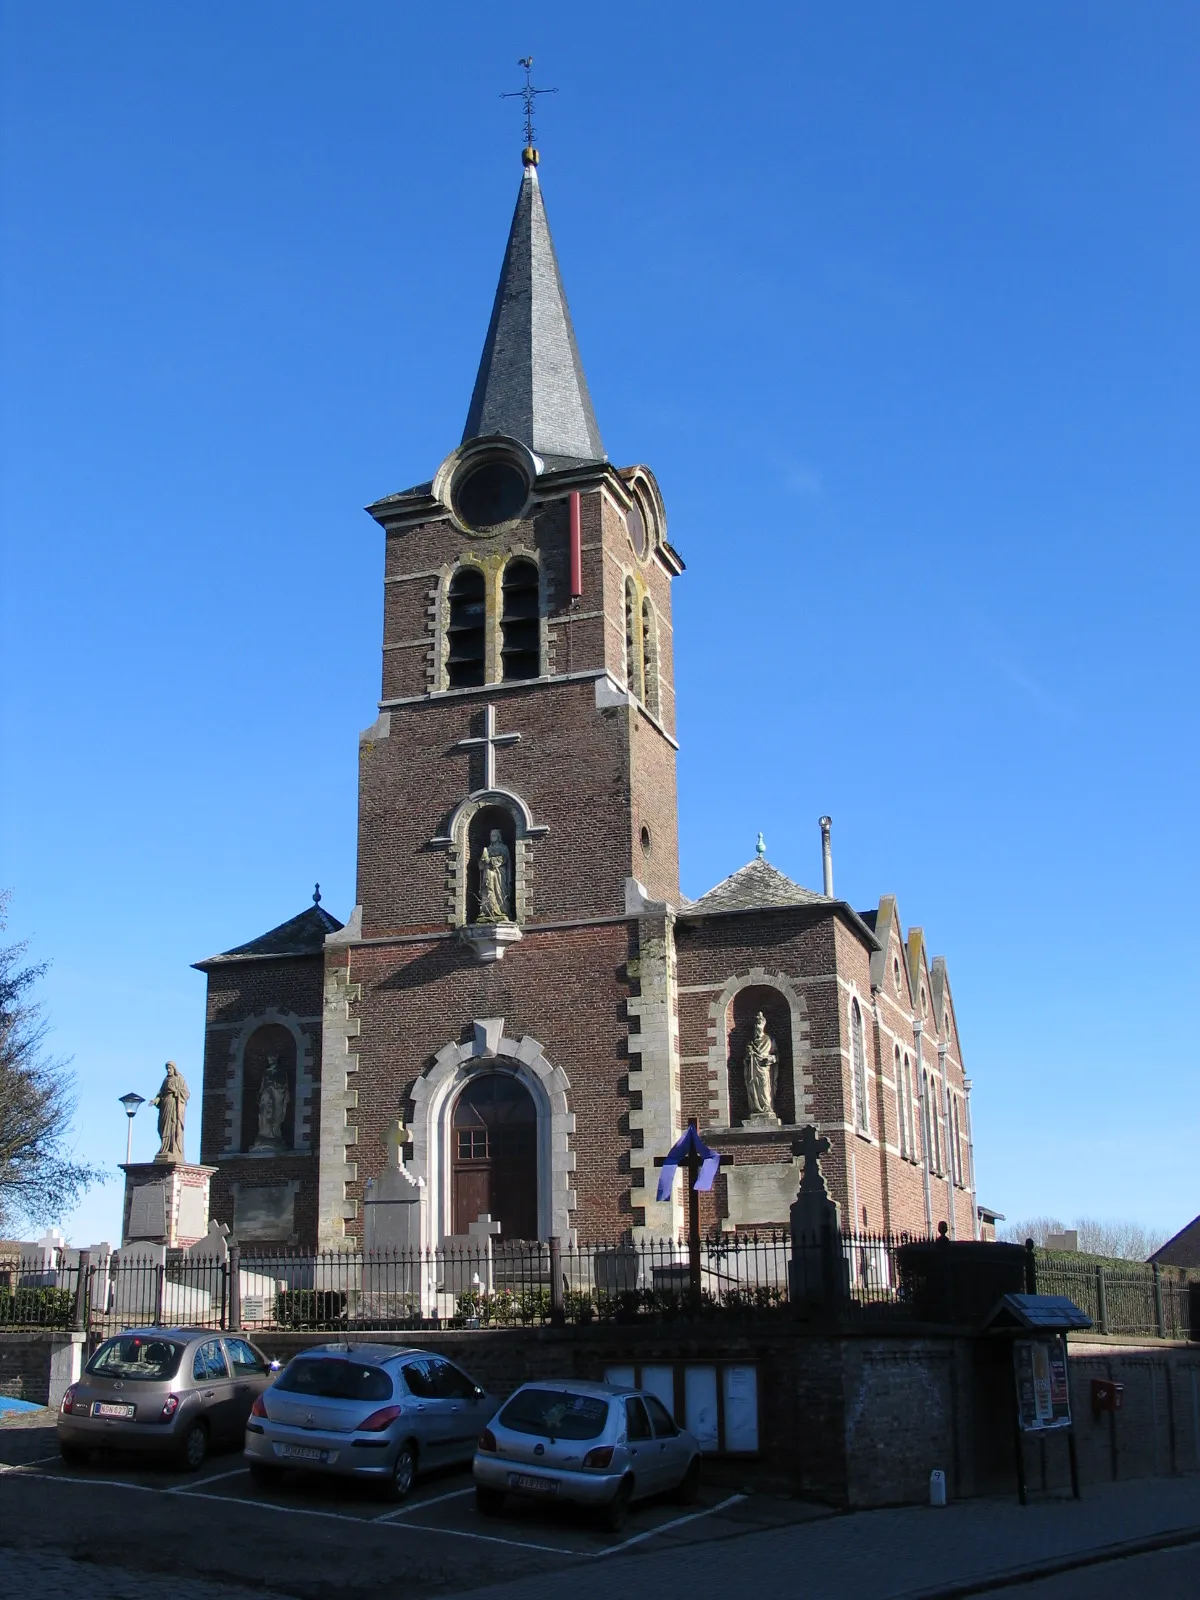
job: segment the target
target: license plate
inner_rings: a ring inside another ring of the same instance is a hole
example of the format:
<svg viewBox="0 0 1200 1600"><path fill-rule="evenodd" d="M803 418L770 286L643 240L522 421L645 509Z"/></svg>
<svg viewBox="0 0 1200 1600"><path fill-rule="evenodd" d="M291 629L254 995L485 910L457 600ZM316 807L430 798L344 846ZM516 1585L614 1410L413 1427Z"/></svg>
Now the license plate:
<svg viewBox="0 0 1200 1600"><path fill-rule="evenodd" d="M92 1416L116 1418L130 1418L134 1416L136 1409L134 1404L93 1402Z"/></svg>
<svg viewBox="0 0 1200 1600"><path fill-rule="evenodd" d="M287 1459L300 1460L322 1463L328 1463L331 1458L331 1452L327 1450L311 1447L287 1444L277 1444L275 1448L276 1454Z"/></svg>
<svg viewBox="0 0 1200 1600"><path fill-rule="evenodd" d="M550 1494L558 1492L559 1486L558 1481L514 1473L509 1475L509 1484L510 1488L536 1493Z"/></svg>

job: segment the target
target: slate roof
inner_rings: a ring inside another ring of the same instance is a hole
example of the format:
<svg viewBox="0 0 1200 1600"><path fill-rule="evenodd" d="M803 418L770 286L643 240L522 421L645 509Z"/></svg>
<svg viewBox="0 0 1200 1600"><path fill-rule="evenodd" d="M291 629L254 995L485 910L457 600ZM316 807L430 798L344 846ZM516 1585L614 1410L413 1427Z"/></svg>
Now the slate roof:
<svg viewBox="0 0 1200 1600"><path fill-rule="evenodd" d="M535 167L525 166L487 335L462 441L501 433L526 444L553 469L571 463L606 459L580 358Z"/></svg>
<svg viewBox="0 0 1200 1600"><path fill-rule="evenodd" d="M837 902L795 883L762 858L757 857L686 907L687 916L724 912L749 911L765 908L811 905L834 906Z"/></svg>
<svg viewBox="0 0 1200 1600"><path fill-rule="evenodd" d="M1186 1268L1200 1267L1200 1215L1189 1223L1148 1258L1151 1263Z"/></svg>
<svg viewBox="0 0 1200 1600"><path fill-rule="evenodd" d="M326 935L340 930L344 925L317 904L312 904L296 916L252 940L193 965L201 971L226 962L314 955L322 951Z"/></svg>

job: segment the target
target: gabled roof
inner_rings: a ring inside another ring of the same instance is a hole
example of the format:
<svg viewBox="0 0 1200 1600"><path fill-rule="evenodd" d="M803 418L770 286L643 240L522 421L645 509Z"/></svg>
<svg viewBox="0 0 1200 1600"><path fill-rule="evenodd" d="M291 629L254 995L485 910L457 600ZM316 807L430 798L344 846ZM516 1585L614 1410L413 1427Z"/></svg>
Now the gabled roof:
<svg viewBox="0 0 1200 1600"><path fill-rule="evenodd" d="M1148 1258L1151 1263L1186 1268L1200 1267L1200 1216L1197 1216Z"/></svg>
<svg viewBox="0 0 1200 1600"><path fill-rule="evenodd" d="M735 911L747 911L765 908L807 905L834 906L836 902L797 884L768 863L764 858L756 857L685 908L688 916Z"/></svg>
<svg viewBox="0 0 1200 1600"><path fill-rule="evenodd" d="M579 354L534 164L526 163L486 339L462 441L501 434L520 441L553 467L576 461L606 460Z"/></svg>
<svg viewBox="0 0 1200 1600"><path fill-rule="evenodd" d="M339 931L344 925L323 909L317 902L299 914L256 938L222 953L193 964L198 970L206 970L215 965L240 961L283 958L314 955L322 951L327 934Z"/></svg>
<svg viewBox="0 0 1200 1600"><path fill-rule="evenodd" d="M757 857L694 901L681 904L678 914L681 919L689 921L711 916L781 909L811 907L833 912L849 922L870 948L875 948L875 935L848 903L809 890L797 884L761 857Z"/></svg>

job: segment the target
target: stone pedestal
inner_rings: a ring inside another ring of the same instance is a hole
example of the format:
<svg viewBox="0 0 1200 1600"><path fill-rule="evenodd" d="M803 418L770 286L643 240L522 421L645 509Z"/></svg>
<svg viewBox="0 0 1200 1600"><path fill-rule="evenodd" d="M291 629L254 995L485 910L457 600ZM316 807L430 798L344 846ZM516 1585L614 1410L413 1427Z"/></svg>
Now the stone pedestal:
<svg viewBox="0 0 1200 1600"><path fill-rule="evenodd" d="M752 1113L743 1119L741 1126L746 1129L758 1130L765 1129L779 1129L782 1125L780 1118L772 1112L761 1112L759 1113Z"/></svg>
<svg viewBox="0 0 1200 1600"><path fill-rule="evenodd" d="M208 1232L211 1179L217 1168L184 1163L125 1163L125 1193L121 1244L143 1243L163 1245L169 1248L186 1248L204 1238Z"/></svg>

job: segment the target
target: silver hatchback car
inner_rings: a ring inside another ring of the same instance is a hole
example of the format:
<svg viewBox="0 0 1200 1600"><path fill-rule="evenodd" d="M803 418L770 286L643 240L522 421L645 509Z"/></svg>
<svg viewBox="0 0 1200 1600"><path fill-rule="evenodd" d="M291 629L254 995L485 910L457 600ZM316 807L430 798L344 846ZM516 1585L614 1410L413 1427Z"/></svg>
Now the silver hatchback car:
<svg viewBox="0 0 1200 1600"><path fill-rule="evenodd" d="M173 1457L185 1469L194 1470L202 1464L212 1444L240 1442L251 1406L279 1369L244 1336L183 1328L130 1330L105 1341L88 1362L79 1380L65 1392L56 1423L60 1454L67 1463L84 1464L93 1449L104 1448Z"/></svg>
<svg viewBox="0 0 1200 1600"><path fill-rule="evenodd" d="M471 1460L480 1431L497 1403L465 1373L447 1360L423 1350L365 1343L320 1345L294 1357L273 1385L257 1398L246 1426L245 1455L252 1477L261 1484L274 1482L289 1468L374 1481L400 1500L408 1494L419 1471Z"/></svg>
<svg viewBox="0 0 1200 1600"><path fill-rule="evenodd" d="M657 1397L641 1390L573 1380L549 1380L520 1387L481 1433L473 1463L477 1507L484 1516L500 1514L507 1495L574 1502L600 1509L607 1528L620 1528L633 1501L673 1492L684 1504L695 1500L700 1478L700 1448L694 1436L678 1426Z"/></svg>

